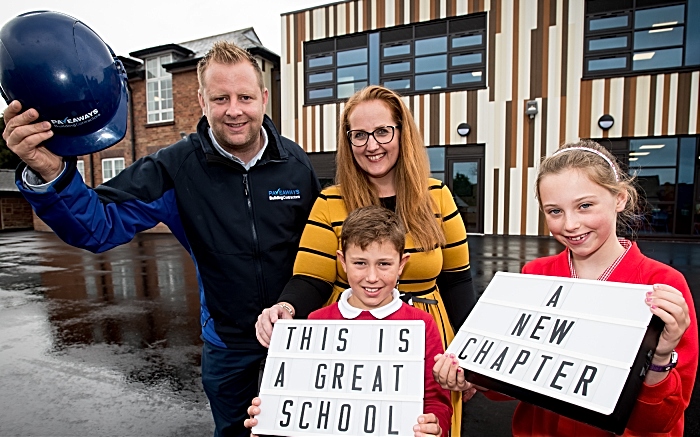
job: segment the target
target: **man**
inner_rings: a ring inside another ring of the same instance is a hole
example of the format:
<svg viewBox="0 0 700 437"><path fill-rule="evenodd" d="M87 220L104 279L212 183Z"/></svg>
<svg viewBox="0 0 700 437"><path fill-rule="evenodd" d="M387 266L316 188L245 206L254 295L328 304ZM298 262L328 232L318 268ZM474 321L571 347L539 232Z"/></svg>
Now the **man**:
<svg viewBox="0 0 700 437"><path fill-rule="evenodd" d="M259 366L267 351L255 339L254 322L262 309L273 305L292 273L292 268L304 224L320 187L307 156L298 145L279 135L270 119L264 115L268 97L257 62L249 53L227 42L217 42L198 64L199 98L203 113L196 132L181 141L139 160L110 181L92 190L84 184L77 171L74 158L62 160L40 144L53 135L48 122L33 123L39 115L32 108L21 114L20 102L13 101L5 112L6 128L3 135L8 145L24 162L17 170L17 185L42 219L66 242L98 253L129 241L136 233L164 222L194 259L200 284L202 337L204 341L202 356L202 382L211 405L216 427L215 436L247 435L243 425L247 407L256 394Z"/></svg>

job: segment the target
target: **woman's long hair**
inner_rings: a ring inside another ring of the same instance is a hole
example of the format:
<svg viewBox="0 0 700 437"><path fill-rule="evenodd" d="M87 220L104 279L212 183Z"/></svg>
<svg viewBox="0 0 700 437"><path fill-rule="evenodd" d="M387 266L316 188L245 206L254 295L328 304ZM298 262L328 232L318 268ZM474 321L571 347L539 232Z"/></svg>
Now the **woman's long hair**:
<svg viewBox="0 0 700 437"><path fill-rule="evenodd" d="M394 119L399 126L399 154L395 167L396 212L411 235L417 249L428 251L445 244L444 233L435 219L435 206L428 189L429 161L422 137L409 110L396 92L380 86L370 86L359 91L348 100L339 121L338 136L338 151L336 157L336 178L348 212L360 207L381 204L377 191L362 168L358 165L354 158L351 145L347 137L347 131L350 130L349 116L359 103L370 101L380 101L386 104L390 110Z"/></svg>

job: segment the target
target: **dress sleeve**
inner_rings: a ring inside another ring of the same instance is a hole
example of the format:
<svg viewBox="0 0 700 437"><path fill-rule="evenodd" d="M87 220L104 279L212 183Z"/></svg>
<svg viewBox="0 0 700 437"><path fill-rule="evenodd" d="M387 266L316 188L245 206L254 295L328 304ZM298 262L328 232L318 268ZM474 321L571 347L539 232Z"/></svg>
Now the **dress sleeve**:
<svg viewBox="0 0 700 437"><path fill-rule="evenodd" d="M336 253L339 243L332 223L327 191L323 191L316 200L310 214L303 231L293 270L293 277L285 287L278 300L288 302L293 305L299 317L305 317L312 311L321 307L331 295L332 285L335 281L337 276L337 268Z"/></svg>
<svg viewBox="0 0 700 437"><path fill-rule="evenodd" d="M451 427L452 410L450 394L449 390L442 389L432 375L432 371L435 355L444 353L440 334L435 322L430 316L423 319L425 323L425 363L424 386L424 413L433 413L438 418L440 427L442 428L443 435L447 435Z"/></svg>
<svg viewBox="0 0 700 437"><path fill-rule="evenodd" d="M698 340L697 321L692 298L689 288L685 280L679 272L674 271L664 279L659 278L653 283L664 283L672 286L682 292L688 305L691 322L676 348L678 355L678 364L676 368L671 370L664 380L652 386L643 384L633 411L627 426L630 430L642 433L668 433L677 426L690 402L698 365Z"/></svg>
<svg viewBox="0 0 700 437"><path fill-rule="evenodd" d="M437 279L437 284L452 326L457 329L461 326L475 304L477 299L472 280L466 231L464 223L449 189L444 184L440 189L439 205L442 218L442 227L447 244L442 248L443 258L442 270Z"/></svg>

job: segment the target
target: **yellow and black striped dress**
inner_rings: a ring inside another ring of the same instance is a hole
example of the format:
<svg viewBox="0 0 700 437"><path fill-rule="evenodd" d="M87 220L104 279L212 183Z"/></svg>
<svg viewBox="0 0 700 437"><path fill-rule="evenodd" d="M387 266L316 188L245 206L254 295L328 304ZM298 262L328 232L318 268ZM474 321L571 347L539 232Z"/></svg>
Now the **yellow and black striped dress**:
<svg viewBox="0 0 700 437"><path fill-rule="evenodd" d="M430 178L429 183L430 193L437 208L435 215L443 230L446 241L445 246L428 252L417 252L409 232L406 238L406 252L411 254L400 278L398 289L403 293L412 293L412 305L427 312L436 320L445 349L454 336L454 330L450 323L441 297L436 285L436 279L441 272L455 272L468 270L470 266L465 226L455 204L451 192L441 181ZM312 277L333 284L333 292L326 305L336 302L343 291L349 287L346 275L339 260L336 259L336 250L340 249L340 236L343 222L348 213L338 185L324 189L315 202L300 241L300 247L294 266L294 275L302 275ZM452 402L454 411L451 436L460 436L461 414L461 394L452 392Z"/></svg>

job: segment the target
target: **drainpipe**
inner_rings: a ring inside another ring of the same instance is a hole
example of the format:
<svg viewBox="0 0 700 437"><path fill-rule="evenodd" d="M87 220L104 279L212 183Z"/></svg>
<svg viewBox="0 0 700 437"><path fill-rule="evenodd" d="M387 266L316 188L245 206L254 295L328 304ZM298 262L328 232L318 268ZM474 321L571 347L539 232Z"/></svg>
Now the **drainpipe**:
<svg viewBox="0 0 700 437"><path fill-rule="evenodd" d="M95 179L94 168L93 153L90 153L89 157L90 167L90 181L91 187L95 188Z"/></svg>
<svg viewBox="0 0 700 437"><path fill-rule="evenodd" d="M133 98L132 89L129 82L127 80L127 86L129 101L129 119L130 129L131 143L132 165L136 160L135 133L133 103L134 105Z"/></svg>

